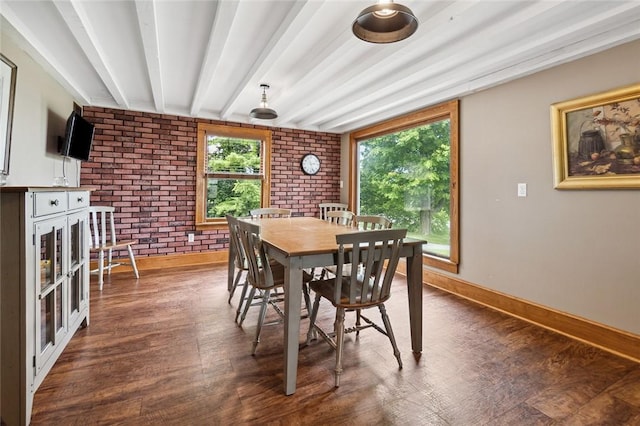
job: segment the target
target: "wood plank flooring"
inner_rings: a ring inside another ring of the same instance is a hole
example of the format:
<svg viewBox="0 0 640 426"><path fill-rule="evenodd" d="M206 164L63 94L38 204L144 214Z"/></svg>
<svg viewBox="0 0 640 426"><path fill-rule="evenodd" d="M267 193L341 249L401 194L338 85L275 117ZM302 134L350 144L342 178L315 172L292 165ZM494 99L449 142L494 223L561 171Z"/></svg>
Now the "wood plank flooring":
<svg viewBox="0 0 640 426"><path fill-rule="evenodd" d="M640 365L430 287L424 287L424 352L417 361L411 353L405 282L398 276L388 308L405 367L399 370L387 338L371 329L362 332L358 341L352 334L347 336L341 388L333 388L334 352L321 339L300 350L297 393L288 397L283 394L282 323L265 327L255 358L250 353L258 309L252 308L242 329L233 322L239 294L227 304L226 265L218 266L143 272L138 283L127 273L119 273L106 280L102 293L92 281L90 326L78 331L35 395L32 425L206 425L249 424L290 425L326 424L385 425L640 425ZM334 313L329 304L322 304L319 322L325 327L332 327ZM302 320L300 338L303 342L309 321ZM278 318L272 310L268 318Z"/></svg>

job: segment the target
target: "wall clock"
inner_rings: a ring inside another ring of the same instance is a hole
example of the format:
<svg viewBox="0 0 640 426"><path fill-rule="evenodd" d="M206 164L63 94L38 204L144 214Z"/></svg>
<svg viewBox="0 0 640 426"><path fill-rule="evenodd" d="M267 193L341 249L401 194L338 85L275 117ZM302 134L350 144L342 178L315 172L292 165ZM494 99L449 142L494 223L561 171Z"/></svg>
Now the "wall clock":
<svg viewBox="0 0 640 426"><path fill-rule="evenodd" d="M302 157L301 163L301 167L304 173L308 175L313 175L317 174L320 169L320 159L314 154L307 154Z"/></svg>

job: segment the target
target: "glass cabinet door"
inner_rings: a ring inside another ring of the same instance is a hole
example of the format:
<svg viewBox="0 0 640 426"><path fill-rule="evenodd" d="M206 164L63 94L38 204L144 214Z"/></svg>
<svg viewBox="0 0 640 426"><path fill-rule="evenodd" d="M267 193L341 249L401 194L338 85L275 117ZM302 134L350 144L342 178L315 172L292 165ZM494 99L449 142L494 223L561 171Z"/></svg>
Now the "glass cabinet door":
<svg viewBox="0 0 640 426"><path fill-rule="evenodd" d="M88 300L88 285L83 269L84 264L88 261L87 240L86 230L88 225L86 212L69 216L69 256L70 260L69 271L69 305L70 321L73 321L76 316L83 310Z"/></svg>
<svg viewBox="0 0 640 426"><path fill-rule="evenodd" d="M66 257L67 237L66 218L60 218L35 223L35 251L39 258L37 264L35 298L37 304L35 311L36 315L36 373L40 368L53 351L57 341L66 333L67 327L66 309L67 311L66 294L67 270Z"/></svg>

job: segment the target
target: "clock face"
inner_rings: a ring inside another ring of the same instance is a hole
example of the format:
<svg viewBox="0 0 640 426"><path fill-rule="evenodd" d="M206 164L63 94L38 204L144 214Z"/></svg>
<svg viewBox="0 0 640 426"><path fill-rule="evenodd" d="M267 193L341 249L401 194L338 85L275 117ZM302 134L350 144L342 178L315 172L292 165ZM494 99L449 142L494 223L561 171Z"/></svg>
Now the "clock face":
<svg viewBox="0 0 640 426"><path fill-rule="evenodd" d="M304 173L309 175L313 175L319 172L320 166L320 160L316 155L312 154L306 154L301 161L301 167Z"/></svg>

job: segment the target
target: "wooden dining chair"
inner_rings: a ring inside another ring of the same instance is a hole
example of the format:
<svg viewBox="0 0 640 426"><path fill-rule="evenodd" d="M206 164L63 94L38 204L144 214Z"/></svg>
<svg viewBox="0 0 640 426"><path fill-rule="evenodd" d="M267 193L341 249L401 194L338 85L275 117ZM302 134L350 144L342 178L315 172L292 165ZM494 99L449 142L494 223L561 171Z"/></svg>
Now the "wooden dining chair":
<svg viewBox="0 0 640 426"><path fill-rule="evenodd" d="M91 270L91 273L98 273L99 279L99 289L103 290L104 274L104 269L110 275L113 268L123 265L130 265L137 280L139 275L133 251L132 246L137 241L133 240L119 241L116 237L114 216L115 212L115 208L111 206L90 206L88 209L89 212L91 237L90 242L90 252L98 252L98 268ZM123 250L127 249L129 260L129 264L122 261L113 262L113 251ZM105 252L106 254L106 265L105 262Z"/></svg>
<svg viewBox="0 0 640 426"><path fill-rule="evenodd" d="M250 293L245 302L243 312L239 324L242 325L248 310L252 306L260 306L260 310L256 332L251 353L255 355L256 349L259 343L261 331L266 316L267 306L272 306L281 319L285 317L278 303L283 301L283 293L277 293L272 297L275 290L284 288L285 267L274 261L270 261L267 255L260 236L260 228L257 224L238 219L237 226L239 238L245 253L248 266L247 282L251 287ZM307 286L303 285L303 294L307 313L310 312L310 300ZM305 284L313 278L309 274L303 273L303 280ZM259 292L259 303L251 303L256 297L256 292Z"/></svg>
<svg viewBox="0 0 640 426"><path fill-rule="evenodd" d="M332 223L345 226L353 226L355 214L353 212L346 210L334 210L326 212L325 216L325 220Z"/></svg>
<svg viewBox="0 0 640 426"><path fill-rule="evenodd" d="M231 215L225 215L229 226L229 243L230 251L233 252L233 259L228 260L234 264L234 276L232 285L229 291L228 303L230 303L238 286L242 287L240 298L236 312L235 321L237 322L246 301L247 287L248 289L247 278L249 267L243 246L240 241L238 227L238 218ZM241 282L243 274L245 279Z"/></svg>
<svg viewBox="0 0 640 426"><path fill-rule="evenodd" d="M325 213L325 220L334 224L343 226L352 227L354 224L354 219L355 215L353 212L346 210L330 210ZM335 276L336 266L334 265L327 265L321 270L320 278L323 279L327 276L327 272ZM349 265L344 265L344 268L349 268ZM344 274L349 274L346 270Z"/></svg>
<svg viewBox="0 0 640 426"><path fill-rule="evenodd" d="M397 267L401 247L406 234L406 229L389 229L357 232L336 235L336 241L339 246L337 261L337 271L343 271L344 263L350 263L354 266L349 269L349 275L339 274L332 278L321 280L314 280L309 283L310 287L316 294L310 317L310 324L307 336L307 344L315 338L315 331L336 350L335 379L335 386L339 387L342 366L344 335L355 331L357 337L360 331L367 328L373 328L389 338L400 369L402 369L402 361L384 303L389 299L392 281ZM333 336L315 324L321 298L327 299L336 309ZM382 327L362 314L362 310L378 307L382 318ZM347 311L356 311L356 321L354 326L345 328L345 315ZM383 267L387 260L387 267Z"/></svg>
<svg viewBox="0 0 640 426"><path fill-rule="evenodd" d="M356 215L354 219L355 224L353 225L361 229L365 230L382 229L390 229L393 225L392 221L384 216L380 215Z"/></svg>
<svg viewBox="0 0 640 426"><path fill-rule="evenodd" d="M340 211L347 210L348 206L347 204L332 202L328 202L324 203L319 203L319 218L326 221L326 213L330 211Z"/></svg>
<svg viewBox="0 0 640 426"><path fill-rule="evenodd" d="M251 218L276 218L280 217L284 218L291 217L292 212L290 209L280 208L257 208L259 209L254 209L250 211Z"/></svg>

